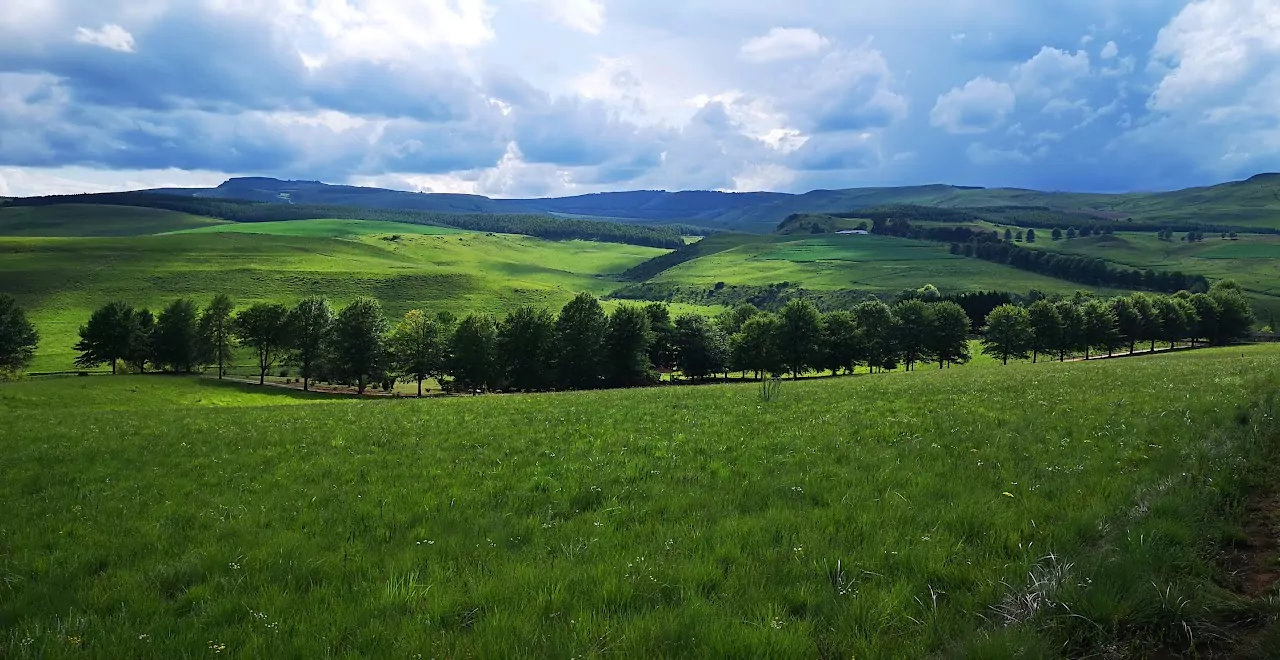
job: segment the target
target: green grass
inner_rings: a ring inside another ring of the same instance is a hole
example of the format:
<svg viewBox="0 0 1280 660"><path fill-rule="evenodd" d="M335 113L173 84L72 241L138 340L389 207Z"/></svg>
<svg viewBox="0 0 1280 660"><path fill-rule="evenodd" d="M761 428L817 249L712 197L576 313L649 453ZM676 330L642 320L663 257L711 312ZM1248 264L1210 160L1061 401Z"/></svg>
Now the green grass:
<svg viewBox="0 0 1280 660"><path fill-rule="evenodd" d="M734 238L741 243L733 248L705 255L662 272L653 281L686 285L709 286L719 282L740 285L763 285L781 282L796 283L813 290L854 289L891 293L932 283L944 292L991 290L1026 292L1034 288L1049 293L1069 293L1088 287L975 259L950 254L947 246L935 243L872 235L858 235L834 237L760 236L740 235Z"/></svg>
<svg viewBox="0 0 1280 660"><path fill-rule="evenodd" d="M1239 282L1249 293L1259 313L1280 313L1280 236L1244 234L1234 241L1224 240L1214 234L1200 242L1160 241L1154 233L1117 233L1113 235L1054 241L1045 238L1023 246L1069 254L1078 254L1102 259L1132 268L1176 271L1207 276L1211 280L1230 278Z"/></svg>
<svg viewBox="0 0 1280 660"><path fill-rule="evenodd" d="M1274 423L1272 411L1246 412L1255 395L1274 391L1280 350L1253 346L1092 363L991 366L783 384L781 398L764 404L753 385L412 401L321 401L179 378L104 377L40 380L0 385L0 428L6 429L0 468L0 648L6 657L858 657L1055 657L1103 648L1125 657L1139 641L1186 645L1187 630L1204 640L1234 601L1218 585L1212 550L1231 529L1232 504Z"/></svg>
<svg viewBox="0 0 1280 660"><path fill-rule="evenodd" d="M65 204L39 207L0 208L0 236L104 237L117 236L137 236L199 228L212 228L228 224L216 219L157 209L136 207Z"/></svg>
<svg viewBox="0 0 1280 660"><path fill-rule="evenodd" d="M455 228L382 221L335 219L316 219L285 221L220 224L184 230L175 233L238 233L325 238L346 238L371 234L394 235L441 235L469 233Z"/></svg>
<svg viewBox="0 0 1280 660"><path fill-rule="evenodd" d="M240 306L262 301L292 302L310 295L327 295L339 306L362 294L379 298L390 315L397 316L414 307L463 313L481 311L499 314L524 303L557 309L581 290L603 295L619 286L613 275L665 251L654 248L582 241L555 242L521 236L462 233L434 236L403 232L396 242L387 234L368 234L345 239L217 232L124 238L0 238L0 291L17 296L42 335L33 372L71 370L77 331L95 308L118 298L156 311L170 300L185 295L204 305L215 293L228 292Z"/></svg>

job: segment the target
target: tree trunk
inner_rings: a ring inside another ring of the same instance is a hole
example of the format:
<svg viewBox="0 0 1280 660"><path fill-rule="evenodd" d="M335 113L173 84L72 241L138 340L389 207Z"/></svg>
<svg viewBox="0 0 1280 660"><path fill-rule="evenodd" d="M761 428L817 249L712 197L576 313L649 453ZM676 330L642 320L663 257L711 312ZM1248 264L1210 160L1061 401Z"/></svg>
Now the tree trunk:
<svg viewBox="0 0 1280 660"><path fill-rule="evenodd" d="M1002 363L1005 365L1007 365L1008 360L1008 356L1007 354L1002 357Z"/></svg>
<svg viewBox="0 0 1280 660"><path fill-rule="evenodd" d="M1084 359L1087 361L1089 358L1089 349L1090 348L1086 347L1084 355Z"/></svg>
<svg viewBox="0 0 1280 660"><path fill-rule="evenodd" d="M112 362L112 374L115 375L117 374L117 360L113 359Z"/></svg>
<svg viewBox="0 0 1280 660"><path fill-rule="evenodd" d="M259 382L260 386L265 384L265 379L266 369L262 369L260 372L260 378Z"/></svg>
<svg viewBox="0 0 1280 660"><path fill-rule="evenodd" d="M417 382L417 395L420 399L422 396L422 383L423 379L418 377Z"/></svg>
<svg viewBox="0 0 1280 660"><path fill-rule="evenodd" d="M945 368L945 362L943 359L939 359L939 366L940 370Z"/></svg>
<svg viewBox="0 0 1280 660"><path fill-rule="evenodd" d="M1150 348L1150 352L1154 353L1156 349L1156 339L1152 339L1151 341Z"/></svg>
<svg viewBox="0 0 1280 660"><path fill-rule="evenodd" d="M363 375L359 375L357 381L357 392L360 396L364 393L365 389L365 385Z"/></svg>
<svg viewBox="0 0 1280 660"><path fill-rule="evenodd" d="M1034 350L1033 351L1033 364L1036 364L1038 360L1038 351Z"/></svg>
<svg viewBox="0 0 1280 660"><path fill-rule="evenodd" d="M304 375L303 381L304 383L304 391L309 391L309 384L310 378L308 375Z"/></svg>

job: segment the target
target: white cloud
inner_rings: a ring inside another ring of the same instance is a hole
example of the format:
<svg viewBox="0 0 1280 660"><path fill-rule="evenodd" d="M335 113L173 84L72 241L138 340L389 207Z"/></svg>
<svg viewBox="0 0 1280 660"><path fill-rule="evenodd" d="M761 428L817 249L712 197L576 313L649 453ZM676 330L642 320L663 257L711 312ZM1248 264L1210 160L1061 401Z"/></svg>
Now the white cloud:
<svg viewBox="0 0 1280 660"><path fill-rule="evenodd" d="M1184 104L1211 103L1221 99L1223 93L1258 75L1273 75L1280 60L1280 5L1268 0L1204 0L1188 5L1160 32L1152 52L1152 59L1168 70L1148 102L1153 109L1170 110Z"/></svg>
<svg viewBox="0 0 1280 660"><path fill-rule="evenodd" d="M966 150L966 154L972 163L979 165L990 165L1006 163L1029 163L1033 160L1031 156L1018 149L1009 149L991 148L979 143L972 143Z"/></svg>
<svg viewBox="0 0 1280 660"><path fill-rule="evenodd" d="M1119 50L1118 45L1113 41L1108 41L1101 50L1099 56L1101 59L1108 60L1117 57Z"/></svg>
<svg viewBox="0 0 1280 660"><path fill-rule="evenodd" d="M749 39L742 44L739 53L740 58L749 62L764 63L810 57L818 54L829 46L829 40L809 28L788 28L774 27L767 34Z"/></svg>
<svg viewBox="0 0 1280 660"><path fill-rule="evenodd" d="M932 125L954 134L969 134L982 133L999 127L1015 108L1016 98L1012 88L1008 84L995 81L985 76L968 81L963 88L957 87L939 96L930 116Z"/></svg>
<svg viewBox="0 0 1280 660"><path fill-rule="evenodd" d="M109 23L104 25L99 30L93 30L83 27L77 28L74 37L76 42L98 46L117 51L129 53L135 52L135 43L133 35L119 25Z"/></svg>
<svg viewBox="0 0 1280 660"><path fill-rule="evenodd" d="M492 42L495 36L491 24L495 10L484 0L322 0L308 5L297 2L275 3L252 0L251 5L301 44L320 44L329 55L376 61L409 60L439 49L469 50Z"/></svg>
<svg viewBox="0 0 1280 660"><path fill-rule="evenodd" d="M1088 75L1090 71L1090 59L1088 53L1082 50L1072 54L1062 50L1045 46L1029 60L1014 67L1012 74L1013 87L1019 95L1027 95L1045 97L1063 93L1071 88L1077 80Z"/></svg>
<svg viewBox="0 0 1280 660"><path fill-rule="evenodd" d="M588 34L598 35L604 27L605 21L605 8L599 0L545 0L552 15L556 20L569 27Z"/></svg>
<svg viewBox="0 0 1280 660"><path fill-rule="evenodd" d="M0 196L26 196L123 191L156 188L191 187L216 187L230 176L225 173L194 170L165 169L155 170L109 170L75 166L54 168L32 168L0 167Z"/></svg>

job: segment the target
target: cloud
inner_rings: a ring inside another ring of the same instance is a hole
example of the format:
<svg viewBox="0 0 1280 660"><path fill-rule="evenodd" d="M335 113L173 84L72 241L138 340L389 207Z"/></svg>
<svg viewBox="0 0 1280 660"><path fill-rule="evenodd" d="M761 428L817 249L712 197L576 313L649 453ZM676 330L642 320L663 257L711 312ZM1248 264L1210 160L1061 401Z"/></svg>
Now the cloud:
<svg viewBox="0 0 1280 660"><path fill-rule="evenodd" d="M1002 125L1015 108L1016 98L1013 89L1008 85L983 76L971 80L962 87L954 88L938 97L930 116L931 124L954 134L972 134L988 132Z"/></svg>
<svg viewBox="0 0 1280 660"><path fill-rule="evenodd" d="M1088 53L1082 50L1072 54L1062 50L1045 46L1031 59L1014 67L1011 75L1013 88L1019 95L1045 97L1064 93L1073 87L1077 80L1088 75L1090 71L1090 59Z"/></svg>
<svg viewBox="0 0 1280 660"><path fill-rule="evenodd" d="M1149 104L1153 109L1170 110L1183 105L1202 103L1219 97L1224 93L1238 95L1242 89L1259 78L1274 75L1280 60L1280 6L1264 0L1202 0L1188 5L1160 32L1152 51L1153 62L1167 71L1152 94Z"/></svg>
<svg viewBox="0 0 1280 660"><path fill-rule="evenodd" d="M135 51L134 38L127 30L116 24L106 24L96 31L82 27L77 28L74 37L75 42L94 45L121 52L131 53Z"/></svg>
<svg viewBox="0 0 1280 660"><path fill-rule="evenodd" d="M764 63L796 59L814 56L827 48L830 42L823 36L808 28L788 28L774 27L767 34L749 39L742 44L738 57L749 62Z"/></svg>
<svg viewBox="0 0 1280 660"><path fill-rule="evenodd" d="M884 55L868 43L856 49L834 51L825 56L815 67L809 68L800 93L791 92L785 103L804 129L811 132L852 131L887 127L904 118L908 111L908 99L896 90L896 81ZM794 81L787 87L794 91Z"/></svg>
<svg viewBox="0 0 1280 660"><path fill-rule="evenodd" d="M1108 41L1101 50L1099 56L1101 59L1106 60L1114 59L1118 56L1119 50L1118 46L1115 41Z"/></svg>
<svg viewBox="0 0 1280 660"><path fill-rule="evenodd" d="M599 0L545 0L552 15L561 23L573 29L592 35L599 35L605 24L605 8Z"/></svg>

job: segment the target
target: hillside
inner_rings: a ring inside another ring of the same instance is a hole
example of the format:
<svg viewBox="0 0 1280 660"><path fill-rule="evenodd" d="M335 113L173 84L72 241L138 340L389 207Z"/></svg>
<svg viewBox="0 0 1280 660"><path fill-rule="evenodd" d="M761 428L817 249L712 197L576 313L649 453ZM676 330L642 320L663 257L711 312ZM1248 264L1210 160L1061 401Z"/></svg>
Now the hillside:
<svg viewBox="0 0 1280 660"><path fill-rule="evenodd" d="M1156 223L1192 223L1280 229L1280 174L1261 174L1247 180L1185 190L1153 193L1100 194L934 185L816 190L804 194L636 191L541 199L495 199L474 195L420 193L263 178L232 179L213 189L169 189L157 192L179 195L278 203L352 205L383 209L403 209L455 213L546 213L617 219L632 222L687 222L720 229L766 233L790 215L798 213L840 213L885 205L906 204L952 208L1010 207L1039 207L1053 212L1079 215L1104 221L1126 219Z"/></svg>

